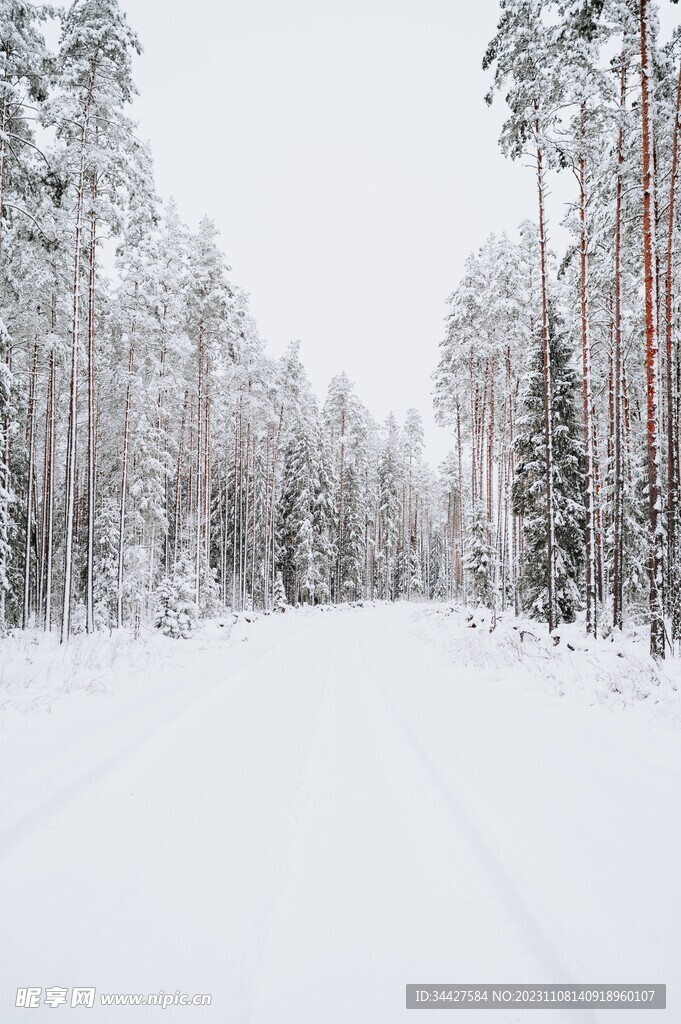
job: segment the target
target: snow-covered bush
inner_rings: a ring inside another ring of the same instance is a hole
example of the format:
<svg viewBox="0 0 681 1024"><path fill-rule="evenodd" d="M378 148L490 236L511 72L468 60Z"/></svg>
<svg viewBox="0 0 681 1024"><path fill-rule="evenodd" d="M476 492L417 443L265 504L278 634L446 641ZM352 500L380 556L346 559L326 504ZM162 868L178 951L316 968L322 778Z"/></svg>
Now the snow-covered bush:
<svg viewBox="0 0 681 1024"><path fill-rule="evenodd" d="M201 618L211 618L220 614L222 610L220 599L220 590L217 580L217 569L209 565L203 551L200 558L199 575L199 587L200 599L199 614Z"/></svg>
<svg viewBox="0 0 681 1024"><path fill-rule="evenodd" d="M198 614L192 584L188 576L179 568L172 576L165 577L156 589L157 609L155 617L155 625L164 635L174 638L188 638L193 630Z"/></svg>
<svg viewBox="0 0 681 1024"><path fill-rule="evenodd" d="M274 608L279 611L283 611L287 605L287 600L281 572L278 572L276 576L273 593L273 598Z"/></svg>

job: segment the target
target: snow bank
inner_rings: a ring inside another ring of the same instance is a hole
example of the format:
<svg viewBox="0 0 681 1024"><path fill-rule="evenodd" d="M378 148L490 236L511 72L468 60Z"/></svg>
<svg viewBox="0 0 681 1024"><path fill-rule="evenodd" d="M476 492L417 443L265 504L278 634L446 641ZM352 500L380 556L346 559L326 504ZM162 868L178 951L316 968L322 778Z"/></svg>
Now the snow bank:
<svg viewBox="0 0 681 1024"><path fill-rule="evenodd" d="M215 651L247 639L258 616L251 613L226 616L203 624L189 641L169 639L155 630L143 628L137 638L128 630L76 636L66 645L61 645L57 633L46 634L40 630L14 631L0 641L0 736L21 727L22 720L33 713L52 714L92 706L93 699L124 694L149 684L172 688L180 681L191 684L213 666Z"/></svg>
<svg viewBox="0 0 681 1024"><path fill-rule="evenodd" d="M675 728L681 727L681 659L670 659L659 665L648 654L648 639L645 633L614 634L600 639L586 638L582 623L561 624L552 637L544 624L531 620L516 619L511 612L498 616L495 626L489 609L473 609L448 605L423 606L415 622L415 631L458 665L474 667L495 678L502 676L509 685L534 688L548 695L556 695L572 703L602 706L650 716L653 720L666 723Z"/></svg>

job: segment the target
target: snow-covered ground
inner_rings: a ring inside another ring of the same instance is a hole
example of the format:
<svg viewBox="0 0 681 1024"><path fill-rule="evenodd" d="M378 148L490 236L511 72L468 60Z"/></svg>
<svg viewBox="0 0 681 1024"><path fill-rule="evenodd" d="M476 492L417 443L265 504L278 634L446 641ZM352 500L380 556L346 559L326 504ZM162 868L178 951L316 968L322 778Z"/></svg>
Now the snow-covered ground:
<svg viewBox="0 0 681 1024"><path fill-rule="evenodd" d="M17 635L0 643L0 1020L174 1021L240 1024L387 1024L421 1015L404 1009L406 983L667 982L668 1011L494 1011L494 1021L681 1021L681 824L681 704L674 667L658 672L634 640L586 642L577 629L564 630L555 648L540 627L502 620L491 633L488 616L440 606L398 605L300 611L208 626L193 640L77 638L69 650ZM211 993L211 1006L13 1008L18 986L96 987L98 993ZM454 1021L478 1020L477 1014L458 1011Z"/></svg>

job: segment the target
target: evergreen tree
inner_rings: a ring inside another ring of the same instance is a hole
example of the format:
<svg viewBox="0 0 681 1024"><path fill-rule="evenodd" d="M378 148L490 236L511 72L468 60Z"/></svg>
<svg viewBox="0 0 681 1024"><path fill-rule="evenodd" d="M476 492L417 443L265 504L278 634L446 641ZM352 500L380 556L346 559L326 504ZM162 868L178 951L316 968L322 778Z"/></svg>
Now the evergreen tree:
<svg viewBox="0 0 681 1024"><path fill-rule="evenodd" d="M575 403L577 384L570 351L564 331L554 313L550 319L551 358L553 367L552 393L554 452L555 540L556 562L556 595L560 619L573 622L581 605L580 594L581 574L584 562L582 489L583 483L583 447L579 438L579 423ZM543 354L541 348L534 356L528 370L516 443L517 467L513 490L514 513L523 518L525 542L519 588L522 609L534 617L548 619L548 575L546 523L546 453L543 430Z"/></svg>
<svg viewBox="0 0 681 1024"><path fill-rule="evenodd" d="M277 572L275 580L273 598L273 602L274 608L278 611L284 611L287 605L286 593L281 572Z"/></svg>
<svg viewBox="0 0 681 1024"><path fill-rule="evenodd" d="M464 567L469 577L468 593L474 602L491 609L496 607L495 550L491 540L491 526L481 505L473 510L469 527Z"/></svg>
<svg viewBox="0 0 681 1024"><path fill-rule="evenodd" d="M194 629L198 612L194 599L195 587L195 568L182 559L176 566L172 575L164 578L160 583L156 591L157 608L154 625L165 635L172 638L188 638Z"/></svg>
<svg viewBox="0 0 681 1024"><path fill-rule="evenodd" d="M281 552L280 561L286 591L294 603L300 602L313 604L326 597L324 555L319 517L325 498L325 485L320 446L320 418L314 399L310 397L310 406L303 415L299 415L291 434L284 458L282 496L278 507L281 519L280 538Z"/></svg>

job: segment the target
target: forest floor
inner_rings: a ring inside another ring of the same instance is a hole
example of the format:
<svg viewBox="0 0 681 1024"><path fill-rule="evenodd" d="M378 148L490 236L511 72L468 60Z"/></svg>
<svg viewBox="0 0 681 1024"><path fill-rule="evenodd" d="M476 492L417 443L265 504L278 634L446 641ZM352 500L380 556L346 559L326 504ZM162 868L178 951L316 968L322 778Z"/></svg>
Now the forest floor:
<svg viewBox="0 0 681 1024"><path fill-rule="evenodd" d="M636 639L586 642L576 626L564 630L556 647L541 627L502 619L491 633L489 615L440 605L401 605L302 610L208 625L191 640L77 637L67 651L50 638L14 634L0 644L0 1022L25 1019L15 1002L18 986L43 987L97 987L95 1008L59 1006L55 1019L244 1024L387 1024L416 1015L404 1009L406 983L555 982L668 983L668 1011L496 1011L496 1022L681 1021L678 965L681 946L681 815L681 700L677 667L657 671ZM101 993L151 993L211 993L211 1006L101 1006ZM27 1019L52 1020L53 1007L42 1004ZM474 1012L458 1011L456 1021L478 1020Z"/></svg>

